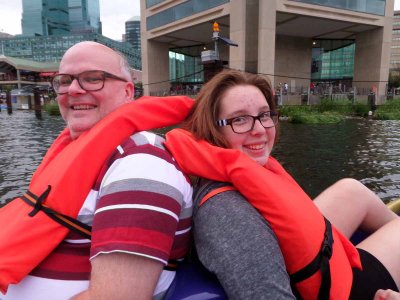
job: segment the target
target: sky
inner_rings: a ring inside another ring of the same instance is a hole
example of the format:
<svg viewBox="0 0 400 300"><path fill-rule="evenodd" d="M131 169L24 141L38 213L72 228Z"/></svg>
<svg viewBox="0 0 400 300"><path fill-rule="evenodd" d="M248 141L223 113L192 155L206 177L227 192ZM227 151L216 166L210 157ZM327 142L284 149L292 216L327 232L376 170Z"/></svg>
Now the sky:
<svg viewBox="0 0 400 300"><path fill-rule="evenodd" d="M102 25L103 35L116 40L122 40L122 34L125 33L125 22L132 17L140 15L140 0L100 0L100 18ZM22 9L22 0L0 0L0 32L8 33L13 35L22 33L21 25ZM400 10L400 0L395 0L395 10Z"/></svg>
<svg viewBox="0 0 400 300"><path fill-rule="evenodd" d="M122 36L125 32L125 22L132 17L140 15L140 0L99 0L100 6L100 18L102 25L103 35L116 40L121 40ZM21 25L22 11L22 0L0 0L0 31L14 35L22 33Z"/></svg>

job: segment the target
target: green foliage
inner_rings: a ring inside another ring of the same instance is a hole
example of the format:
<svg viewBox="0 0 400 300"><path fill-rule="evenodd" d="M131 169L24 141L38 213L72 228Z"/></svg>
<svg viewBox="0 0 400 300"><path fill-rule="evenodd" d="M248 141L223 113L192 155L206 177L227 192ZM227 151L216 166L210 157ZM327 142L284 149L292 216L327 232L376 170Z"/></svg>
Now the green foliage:
<svg viewBox="0 0 400 300"><path fill-rule="evenodd" d="M368 115L368 113L371 109L369 105L364 104L357 102L353 105L353 114L356 116L362 116L364 117Z"/></svg>
<svg viewBox="0 0 400 300"><path fill-rule="evenodd" d="M398 97L397 99L389 100L387 101L383 104L379 106L379 109L382 110L387 111L400 110L400 100Z"/></svg>
<svg viewBox="0 0 400 300"><path fill-rule="evenodd" d="M400 120L400 99L393 99L395 100L386 101L386 103L382 105L378 106L377 110L375 112L374 117L375 119L384 120Z"/></svg>
<svg viewBox="0 0 400 300"><path fill-rule="evenodd" d="M393 87L395 88L400 87L400 76L391 72L389 74L389 80L388 84L389 88L393 88Z"/></svg>
<svg viewBox="0 0 400 300"><path fill-rule="evenodd" d="M60 111L57 103L53 102L51 102L44 105L43 108L49 115L59 116L60 115Z"/></svg>
<svg viewBox="0 0 400 300"><path fill-rule="evenodd" d="M390 112L380 111L376 111L374 115L374 119L381 120L400 120L400 112Z"/></svg>
<svg viewBox="0 0 400 300"><path fill-rule="evenodd" d="M335 99L325 98L321 99L321 103L318 105L301 105L283 106L279 109L280 115L287 117L290 122L297 123L309 123L313 124L330 123L337 123L344 119L344 116L367 116L371 106L357 102L353 103L351 99L345 97L341 99ZM400 102L398 104L400 108Z"/></svg>
<svg viewBox="0 0 400 300"><path fill-rule="evenodd" d="M327 112L323 112L325 113L311 113L305 114L303 113L295 114L290 117L289 116L289 121L293 123L314 124L332 124L341 122L344 118L344 116L337 113Z"/></svg>
<svg viewBox="0 0 400 300"><path fill-rule="evenodd" d="M338 99L332 100L328 98L324 98L320 100L322 101L318 107L319 112L335 112L347 114L352 114L353 110L353 106L352 102L347 99Z"/></svg>

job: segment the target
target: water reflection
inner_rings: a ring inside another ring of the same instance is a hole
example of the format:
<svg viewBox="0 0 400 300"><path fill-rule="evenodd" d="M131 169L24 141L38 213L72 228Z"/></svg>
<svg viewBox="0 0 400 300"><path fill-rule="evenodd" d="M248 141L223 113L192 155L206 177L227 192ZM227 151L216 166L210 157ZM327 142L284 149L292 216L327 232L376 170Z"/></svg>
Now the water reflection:
<svg viewBox="0 0 400 300"><path fill-rule="evenodd" d="M64 124L63 120L59 117L50 116L43 113L43 120L38 120L33 112L23 111L15 111L9 116L4 110L0 114L0 205L11 199L12 199L26 191L32 174L40 162L48 147L63 128Z"/></svg>
<svg viewBox="0 0 400 300"><path fill-rule="evenodd" d="M274 155L280 160L285 167L296 179L307 193L313 198L318 195L321 191L341 178L346 177L352 177L362 181L366 185L373 190L386 202L395 197L400 197L400 159L398 154L400 150L400 121L377 121L362 119L349 119L339 124L329 125L315 125L293 124L281 122L280 127L280 139L275 149Z"/></svg>
<svg viewBox="0 0 400 300"><path fill-rule="evenodd" d="M274 151L274 155L295 178L307 193L313 198L325 188L341 178L346 177L352 177L360 180L379 195L383 200L387 201L395 197L400 197L400 159L398 154L400 150L400 121L377 121L361 119L350 119L339 124L331 125L315 125L293 124L281 122L280 127L280 139ZM0 114L0 205L26 191L32 174L40 162L47 149L64 126L63 120L59 117L54 117L43 114L43 120L37 120L33 112L15 111L11 116L3 111Z"/></svg>

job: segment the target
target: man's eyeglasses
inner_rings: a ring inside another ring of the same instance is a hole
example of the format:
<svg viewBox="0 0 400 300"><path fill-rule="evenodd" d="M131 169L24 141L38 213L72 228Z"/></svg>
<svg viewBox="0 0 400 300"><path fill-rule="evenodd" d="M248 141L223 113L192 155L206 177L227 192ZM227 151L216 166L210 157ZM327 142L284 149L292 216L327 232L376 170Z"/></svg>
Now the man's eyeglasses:
<svg viewBox="0 0 400 300"><path fill-rule="evenodd" d="M258 120L264 128L269 128L273 127L277 124L278 120L278 113L274 111L261 112L258 116L245 115L232 118L228 119L223 119L216 121L217 126L221 126L219 127L230 125L232 129L235 133L245 133L253 130L256 120Z"/></svg>
<svg viewBox="0 0 400 300"><path fill-rule="evenodd" d="M76 75L66 74L58 74L54 76L52 80L52 84L53 88L57 94L67 94L68 90L74 79L78 79L77 80L80 86L83 90L90 91L96 91L101 90L104 86L105 78L109 78L122 81L127 82L127 80L107 72L98 70L88 70L90 71L85 71Z"/></svg>

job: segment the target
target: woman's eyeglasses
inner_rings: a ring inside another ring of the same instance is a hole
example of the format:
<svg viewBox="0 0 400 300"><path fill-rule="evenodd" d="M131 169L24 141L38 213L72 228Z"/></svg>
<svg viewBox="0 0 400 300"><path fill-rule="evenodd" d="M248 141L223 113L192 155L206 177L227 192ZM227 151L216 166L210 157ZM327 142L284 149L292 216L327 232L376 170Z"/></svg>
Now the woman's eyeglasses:
<svg viewBox="0 0 400 300"><path fill-rule="evenodd" d="M227 119L222 119L215 122L219 127L230 125L232 129L235 133L245 133L253 130L256 120L258 120L264 128L269 128L273 127L277 124L278 120L278 113L274 111L261 112L258 116L245 115Z"/></svg>

